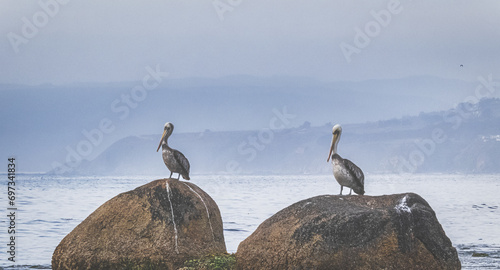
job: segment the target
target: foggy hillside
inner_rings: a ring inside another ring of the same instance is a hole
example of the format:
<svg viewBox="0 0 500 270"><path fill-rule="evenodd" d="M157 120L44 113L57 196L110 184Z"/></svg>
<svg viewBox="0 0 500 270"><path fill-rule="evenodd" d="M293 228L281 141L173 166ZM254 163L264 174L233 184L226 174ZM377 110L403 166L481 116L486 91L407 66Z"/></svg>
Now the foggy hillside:
<svg viewBox="0 0 500 270"><path fill-rule="evenodd" d="M338 149L340 155L355 162L366 172L421 173L427 172L496 173L500 171L500 99L483 99L478 104L462 103L450 110L427 113L422 113L417 116L398 118L361 124L343 124L343 132ZM272 130L268 128L251 131L213 132L208 130L200 133L174 133L169 140L170 146L183 152L190 162L192 173L232 174L236 173L249 174L316 174L329 173L332 167L326 161L331 140L331 129L334 123L330 123L320 126L312 126L308 121L298 127ZM115 143L94 160L82 163L74 172L81 174L169 174L162 160L161 153L155 151L159 142L161 134L127 137Z"/></svg>
<svg viewBox="0 0 500 270"><path fill-rule="evenodd" d="M63 163L79 145L89 140L85 134L100 128L102 120L109 123L110 129L98 143L93 144L82 160L93 160L114 143L123 138L161 132L166 120L177 124L174 134L193 132L197 134L207 129L215 132L241 130L257 130L268 127L276 112L293 116L284 128L297 127L308 120L314 128L330 121L342 123L361 123L434 111L444 110L455 106L474 90L478 83L432 77L415 77L382 80L326 82L308 78L294 77L275 77L229 76L215 79L190 78L184 79L169 79L154 89L143 92L133 92L138 82L54 85L48 84L33 86L11 85L0 85L2 96L0 100L1 124L3 128L0 137L3 142L2 153L17 157L24 171L46 172L54 168L54 164ZM270 152L283 137L304 131L290 130L276 133L272 144L268 147ZM241 133L234 139L236 146L253 133ZM252 164L259 163L257 159L243 167L253 172ZM324 130L317 130L318 134L324 134ZM235 145L223 145L232 149ZM287 151L294 146L286 145ZM180 144L186 139L183 134ZM199 141L204 145L210 141Z"/></svg>

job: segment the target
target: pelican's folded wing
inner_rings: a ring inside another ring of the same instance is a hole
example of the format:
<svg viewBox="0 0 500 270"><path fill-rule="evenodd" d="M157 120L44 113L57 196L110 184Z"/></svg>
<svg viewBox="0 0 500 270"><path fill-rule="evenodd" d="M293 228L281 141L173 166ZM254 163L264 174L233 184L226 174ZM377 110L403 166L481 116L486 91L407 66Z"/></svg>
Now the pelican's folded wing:
<svg viewBox="0 0 500 270"><path fill-rule="evenodd" d="M179 163L184 171L185 169L185 174L189 174L190 170L190 165L188 159L179 151L174 151L174 157L178 163L178 165Z"/></svg>
<svg viewBox="0 0 500 270"><path fill-rule="evenodd" d="M345 166L349 171L352 174L350 175L355 175L355 178L359 181L362 186L364 186L364 175L361 169L348 159L343 159L343 162Z"/></svg>

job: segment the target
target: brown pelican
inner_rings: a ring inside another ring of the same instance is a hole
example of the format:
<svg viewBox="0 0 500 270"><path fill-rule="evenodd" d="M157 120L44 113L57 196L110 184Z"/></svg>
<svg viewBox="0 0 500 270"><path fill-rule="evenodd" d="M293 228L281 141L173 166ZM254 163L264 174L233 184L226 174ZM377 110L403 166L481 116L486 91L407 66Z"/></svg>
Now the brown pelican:
<svg viewBox="0 0 500 270"><path fill-rule="evenodd" d="M340 195L342 195L342 191L344 186L351 188L349 195L351 195L353 189L355 193L362 195L365 193L364 188L364 175L361 169L348 159L344 159L339 155L337 153L337 145L340 139L341 134L342 130L341 126L337 124L333 127L332 132L333 136L329 154L327 162L332 159L333 172L334 176L337 181L341 186Z"/></svg>
<svg viewBox="0 0 500 270"><path fill-rule="evenodd" d="M162 147L162 155L164 162L167 167L171 172L170 177L171 178L173 173L177 173L179 174L177 179L179 179L181 174L185 180L190 180L189 175L190 165L187 159L180 151L173 149L168 146L168 138L172 133L174 128L173 123L167 122L164 127L164 131L161 139L157 151Z"/></svg>

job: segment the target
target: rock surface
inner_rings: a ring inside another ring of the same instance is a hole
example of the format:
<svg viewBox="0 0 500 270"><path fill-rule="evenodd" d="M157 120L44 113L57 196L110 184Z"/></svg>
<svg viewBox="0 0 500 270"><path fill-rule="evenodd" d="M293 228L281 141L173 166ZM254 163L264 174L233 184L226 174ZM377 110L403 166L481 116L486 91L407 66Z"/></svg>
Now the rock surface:
<svg viewBox="0 0 500 270"><path fill-rule="evenodd" d="M120 194L105 203L90 215L59 243L52 256L52 269L161 269L178 269L187 260L210 254L226 252L221 215L217 205L206 193L194 184L173 179L160 179L152 182L125 193Z"/></svg>
<svg viewBox="0 0 500 270"><path fill-rule="evenodd" d="M418 195L411 193L375 197L369 196L333 196L328 195L315 197L298 202L280 211L262 223L255 232L240 244L236 253L237 257L238 269L427 269L460 269L461 265L456 251L437 219L435 213L426 201Z"/></svg>

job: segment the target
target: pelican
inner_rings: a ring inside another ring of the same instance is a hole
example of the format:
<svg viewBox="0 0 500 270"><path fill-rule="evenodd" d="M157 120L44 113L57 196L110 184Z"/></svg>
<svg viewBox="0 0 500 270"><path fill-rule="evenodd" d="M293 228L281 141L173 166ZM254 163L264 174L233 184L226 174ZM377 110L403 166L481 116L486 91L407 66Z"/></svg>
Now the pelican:
<svg viewBox="0 0 500 270"><path fill-rule="evenodd" d="M342 191L344 186L351 188L349 195L351 195L353 189L356 194L362 195L365 193L364 188L364 175L361 169L348 159L344 159L339 155L337 153L337 147L342 131L342 127L338 124L333 127L332 132L333 136L327 162L332 158L333 173L335 178L341 187L340 191L340 195L342 195Z"/></svg>
<svg viewBox="0 0 500 270"><path fill-rule="evenodd" d="M174 128L173 123L167 122L164 127L164 131L159 144L157 151L162 147L162 155L164 162L167 167L171 172L170 177L171 178L173 173L178 173L178 180L182 174L182 177L187 180L190 180L189 176L190 166L188 159L179 151L171 148L168 145L168 139L172 133Z"/></svg>

